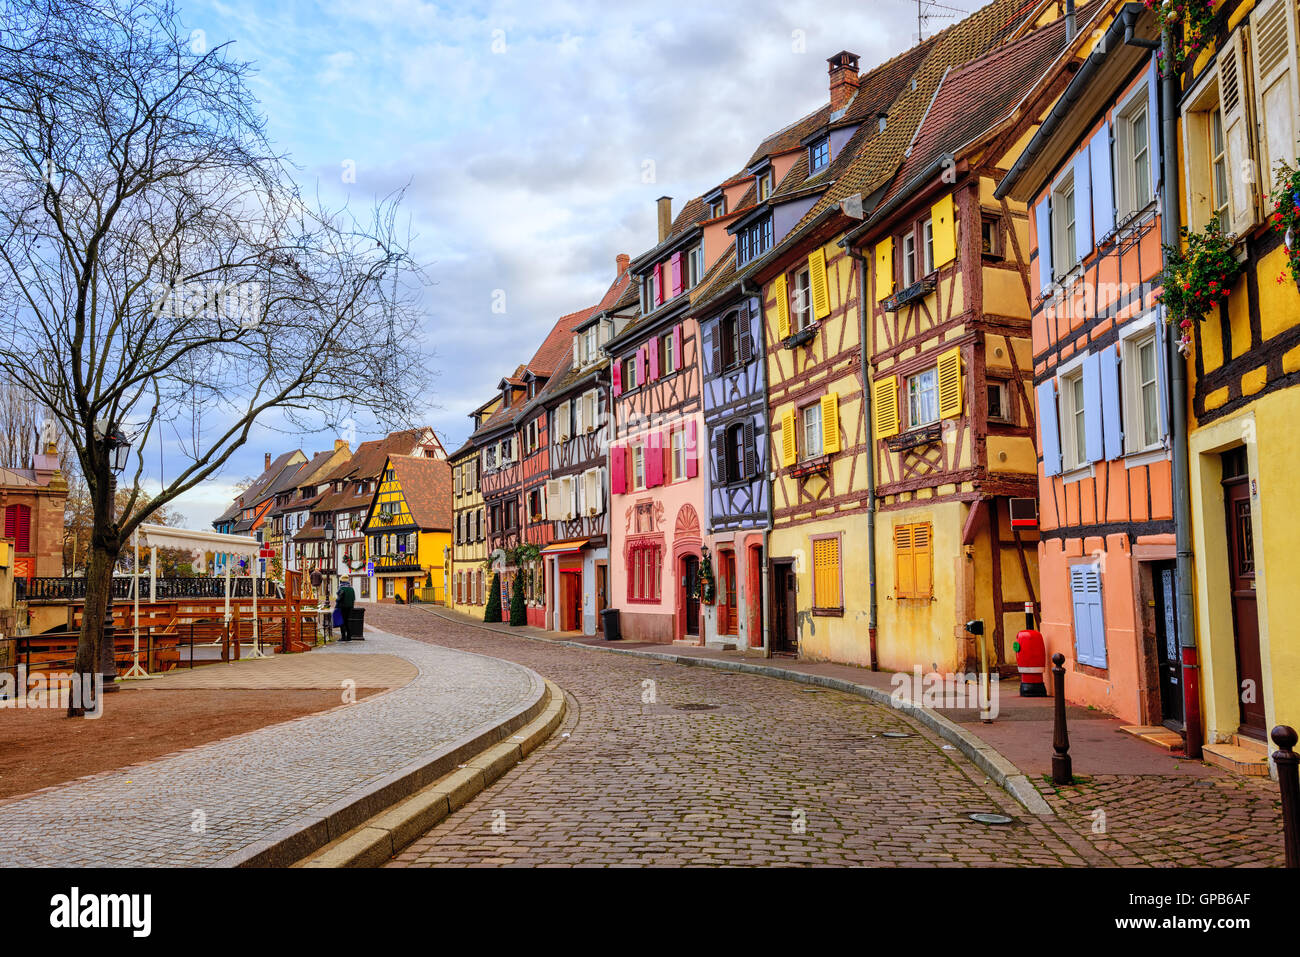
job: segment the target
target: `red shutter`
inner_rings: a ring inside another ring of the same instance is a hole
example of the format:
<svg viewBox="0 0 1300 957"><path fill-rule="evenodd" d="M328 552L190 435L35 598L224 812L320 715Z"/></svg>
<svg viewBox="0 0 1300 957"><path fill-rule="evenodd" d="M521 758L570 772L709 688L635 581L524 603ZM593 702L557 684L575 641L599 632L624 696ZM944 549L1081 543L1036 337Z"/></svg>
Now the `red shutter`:
<svg viewBox="0 0 1300 957"><path fill-rule="evenodd" d="M652 337L648 342L647 346L649 354L649 378L651 381L659 379L660 374L660 365L659 361L660 343L659 337Z"/></svg>
<svg viewBox="0 0 1300 957"><path fill-rule="evenodd" d="M647 368L648 364L646 356L649 349L644 345L637 350L637 384L640 385L647 381Z"/></svg>
<svg viewBox="0 0 1300 957"><path fill-rule="evenodd" d="M652 488L663 485L664 477L662 442L661 432L654 431L648 434L644 451L644 456L646 472L646 488Z"/></svg>
<svg viewBox="0 0 1300 957"><path fill-rule="evenodd" d="M679 296L683 290L682 267L682 252L676 252L671 258L671 293L673 297Z"/></svg>
<svg viewBox="0 0 1300 957"><path fill-rule="evenodd" d="M16 552L30 552L30 508L25 505L12 505L5 508L5 537L14 539L14 547Z"/></svg>
<svg viewBox="0 0 1300 957"><path fill-rule="evenodd" d="M698 473L698 458L699 454L696 429L698 425L693 418L687 421L686 436L686 460L687 478L696 477Z"/></svg>
<svg viewBox="0 0 1300 957"><path fill-rule="evenodd" d="M622 362L617 358L613 358L611 366L612 372L613 394L617 396L621 395L623 390L622 381Z"/></svg>
<svg viewBox="0 0 1300 957"><path fill-rule="evenodd" d="M679 324L672 329L673 342L672 345L674 361L674 370L681 370L683 365L682 352L682 326Z"/></svg>
<svg viewBox="0 0 1300 957"><path fill-rule="evenodd" d="M618 446L614 446L609 449L611 484L611 493L616 494L626 494L625 448Z"/></svg>
<svg viewBox="0 0 1300 957"><path fill-rule="evenodd" d="M663 304L664 299L663 294L662 269L662 264L655 266L652 273L653 295L653 300L655 305Z"/></svg>

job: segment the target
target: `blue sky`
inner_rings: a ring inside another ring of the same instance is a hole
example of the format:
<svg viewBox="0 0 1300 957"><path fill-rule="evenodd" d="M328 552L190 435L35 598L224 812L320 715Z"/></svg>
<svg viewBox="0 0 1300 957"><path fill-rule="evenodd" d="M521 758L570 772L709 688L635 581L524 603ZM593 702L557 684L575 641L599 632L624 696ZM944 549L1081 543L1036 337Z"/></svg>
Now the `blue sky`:
<svg viewBox="0 0 1300 957"><path fill-rule="evenodd" d="M182 20L210 46L233 40L233 56L256 64L252 84L276 147L290 154L304 189L363 212L375 197L407 184L406 209L414 224L416 257L428 266L426 334L435 351L429 370L435 404L423 413L452 451L468 436L468 412L487 398L496 382L530 355L557 317L592 304L612 282L617 253L636 255L655 243L655 197L671 195L675 207L739 170L762 137L816 108L827 99L827 57L844 48L859 54L865 70L915 42L917 5L911 0L740 2L732 0L613 4L570 2L429 3L181 0ZM300 447L307 453L331 447L335 434L296 436L260 428L221 475L177 501L190 526L205 527L228 503L239 478L260 472L264 453ZM375 437L371 423L357 420L355 442ZM505 294L505 314L492 312L493 295ZM957 0L948 5L974 10L977 0ZM927 35L952 21L933 20Z"/></svg>

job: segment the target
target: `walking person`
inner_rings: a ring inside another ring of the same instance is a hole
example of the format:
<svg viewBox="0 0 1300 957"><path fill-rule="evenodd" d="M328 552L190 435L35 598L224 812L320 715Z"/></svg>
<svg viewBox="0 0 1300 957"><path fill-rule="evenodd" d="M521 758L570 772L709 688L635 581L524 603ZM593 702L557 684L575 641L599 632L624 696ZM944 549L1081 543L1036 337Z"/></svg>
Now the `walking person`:
<svg viewBox="0 0 1300 957"><path fill-rule="evenodd" d="M356 600L355 592L347 579L343 579L336 597L335 609L341 613L341 641L352 641L351 629L353 608Z"/></svg>

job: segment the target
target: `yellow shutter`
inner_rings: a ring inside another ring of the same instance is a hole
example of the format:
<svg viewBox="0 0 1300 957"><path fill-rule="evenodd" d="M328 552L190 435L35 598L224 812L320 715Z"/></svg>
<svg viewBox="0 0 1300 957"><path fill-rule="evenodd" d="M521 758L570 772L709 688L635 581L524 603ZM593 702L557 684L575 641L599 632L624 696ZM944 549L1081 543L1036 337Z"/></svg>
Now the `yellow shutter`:
<svg viewBox="0 0 1300 957"><path fill-rule="evenodd" d="M814 607L822 609L835 609L843 607L840 592L840 567L839 540L835 538L824 538L813 542L814 588Z"/></svg>
<svg viewBox="0 0 1300 957"><path fill-rule="evenodd" d="M778 339L784 339L791 335L788 292L786 276L782 273L773 283L773 291L776 301L778 332Z"/></svg>
<svg viewBox="0 0 1300 957"><path fill-rule="evenodd" d="M897 598L913 597L915 589L915 579L912 546L912 525L897 525L894 530L894 540L896 564L895 591Z"/></svg>
<svg viewBox="0 0 1300 957"><path fill-rule="evenodd" d="M931 207L933 254L933 265L937 268L956 259L956 230L952 195L950 194L940 200Z"/></svg>
<svg viewBox="0 0 1300 957"><path fill-rule="evenodd" d="M824 248L819 248L808 256L808 262L814 318L819 320L829 315L830 308L825 253Z"/></svg>
<svg viewBox="0 0 1300 957"><path fill-rule="evenodd" d="M791 408L782 413L781 420L781 462L783 467L788 467L795 463L797 455L795 428L795 411Z"/></svg>
<svg viewBox="0 0 1300 957"><path fill-rule="evenodd" d="M895 375L873 382L873 411L874 429L876 438L886 438L897 434L899 430L897 379Z"/></svg>
<svg viewBox="0 0 1300 957"><path fill-rule="evenodd" d="M959 417L962 413L963 397L960 348L953 348L940 355L937 362L938 394L939 412L940 418Z"/></svg>
<svg viewBox="0 0 1300 957"><path fill-rule="evenodd" d="M820 398L822 434L822 445L824 454L831 454L839 452L841 448L838 409L838 393L828 393Z"/></svg>
<svg viewBox="0 0 1300 957"><path fill-rule="evenodd" d="M875 246L875 280L876 302L881 301L893 293L894 279L894 273L892 259L892 250L893 238L889 237L883 240Z"/></svg>
<svg viewBox="0 0 1300 957"><path fill-rule="evenodd" d="M918 523L912 527L912 544L915 597L925 599L932 596L932 540L930 523Z"/></svg>

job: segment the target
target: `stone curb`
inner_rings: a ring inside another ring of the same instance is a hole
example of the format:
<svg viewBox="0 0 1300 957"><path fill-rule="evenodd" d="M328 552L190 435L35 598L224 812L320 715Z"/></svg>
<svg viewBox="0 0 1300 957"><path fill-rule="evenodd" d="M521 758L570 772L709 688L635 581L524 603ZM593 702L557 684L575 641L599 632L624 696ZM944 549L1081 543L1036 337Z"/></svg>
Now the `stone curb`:
<svg viewBox="0 0 1300 957"><path fill-rule="evenodd" d="M534 671L525 667L534 691L529 702L486 730L469 732L442 745L435 751L383 776L359 792L354 792L323 808L307 813L261 840L247 846L215 863L215 867L288 867L305 858L446 775L462 764L467 764L532 721L547 708L549 697L548 683Z"/></svg>
<svg viewBox="0 0 1300 957"><path fill-rule="evenodd" d="M564 693L548 679L546 683L546 705L541 714L507 740L502 740L422 790L371 819L293 866L311 868L380 867L410 843L457 810L548 739L561 724L567 711Z"/></svg>
<svg viewBox="0 0 1300 957"><path fill-rule="evenodd" d="M882 690L837 678L793 671L745 662L588 644L565 639L553 639L524 633L508 632L481 623L453 618L429 606L416 606L444 620L477 627L491 632L576 648L634 656L689 666L702 666L763 676L812 685L855 695L901 711L931 729L952 744L978 768L1033 814L1043 817L1055 817L1053 811L1025 774L1003 755L974 734L956 724L935 710L905 702L898 702Z"/></svg>

